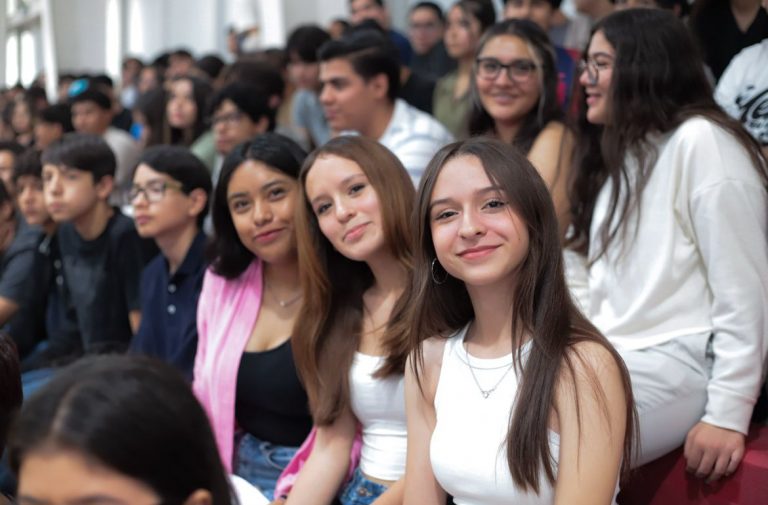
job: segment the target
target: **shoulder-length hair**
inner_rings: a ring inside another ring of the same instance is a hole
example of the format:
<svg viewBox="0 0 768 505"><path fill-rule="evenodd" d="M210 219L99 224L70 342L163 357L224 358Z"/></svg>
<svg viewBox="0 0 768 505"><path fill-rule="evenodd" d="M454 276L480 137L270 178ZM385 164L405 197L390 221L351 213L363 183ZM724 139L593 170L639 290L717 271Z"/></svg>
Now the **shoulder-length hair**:
<svg viewBox="0 0 768 505"><path fill-rule="evenodd" d="M211 85L205 80L197 77L189 76L175 77L171 82L171 86L176 83L185 80L190 82L192 86L193 98L196 105L196 112L195 123L189 128L181 129L170 126L167 117L167 105L171 98L172 91L169 91L166 96L166 111L164 111L164 122L163 143L168 144L188 146L192 145L206 130L208 125L206 121L205 113L212 90Z"/></svg>
<svg viewBox="0 0 768 505"><path fill-rule="evenodd" d="M487 30L478 45L476 57L480 55L488 42L499 36L513 36L522 40L528 48L538 68L538 76L540 96L538 102L525 116L513 144L525 153L529 151L538 135L547 124L553 120L564 121L564 115L557 98L558 75L555 65L555 51L547 35L541 28L530 20L512 19L495 24ZM492 134L495 129L495 122L482 105L476 83L477 62L473 69L473 77L470 81L470 90L471 106L468 117L468 127L470 135Z"/></svg>
<svg viewBox="0 0 768 505"><path fill-rule="evenodd" d="M762 178L767 181L766 164L758 145L739 123L723 112L714 100L712 88L704 72L704 65L697 47L687 27L670 12L657 9L632 9L613 13L602 20L593 28L593 34L600 31L615 50L606 126L585 125L585 103L582 96L581 130L575 161L575 178L571 187L571 196L574 231L570 238L571 245L594 261L602 255L626 222L631 210L638 208L644 188L650 176L658 154L648 136L672 131L688 119L698 116L708 119L733 136L749 154ZM609 179L612 191L607 218L600 231L601 251L589 251L589 237L594 205L601 187ZM636 160L639 170L630 173L625 163L628 154ZM620 192L634 188L626 194L632 195L619 203Z"/></svg>
<svg viewBox="0 0 768 505"><path fill-rule="evenodd" d="M410 219L415 193L411 179L396 156L377 142L360 136L340 136L312 152L301 169L300 182L304 205L298 205L296 227L300 275L303 284L304 304L294 328L292 343L296 364L307 391L315 422L321 425L331 424L349 403L348 373L355 353L359 346L363 317L363 294L374 282L373 274L365 262L351 260L338 252L321 232L315 215L307 199L304 188L308 174L317 159L334 155L355 162L365 174L378 197L385 240L393 256L403 269L409 273L412 265ZM409 349L406 334L403 297L394 308L386 329L382 346L386 351L387 359L375 375L379 377L402 373Z"/></svg>
<svg viewBox="0 0 768 505"><path fill-rule="evenodd" d="M282 135L269 132L257 136L250 140L235 147L225 160L215 189L211 211L214 230L214 236L210 244L208 252L213 272L228 279L235 279L244 272L256 256L241 243L233 222L227 200L228 185L235 171L246 161L259 161L277 170L294 179L298 178L299 170L306 156L305 151L292 140Z"/></svg>
<svg viewBox="0 0 768 505"><path fill-rule="evenodd" d="M215 505L229 505L232 495L207 416L180 373L165 364L149 358L111 355L85 358L71 365L59 373L30 399L26 400L11 436L9 448L11 466L17 474L26 456L38 450L65 450L74 451L115 471L145 484L159 495L162 503L182 503L197 489L210 491Z"/></svg>
<svg viewBox="0 0 768 505"><path fill-rule="evenodd" d="M574 360L583 360L575 346L579 342L589 341L602 345L613 357L621 372L626 399L627 420L624 444L624 470L631 460L634 411L629 376L618 353L573 304L564 277L561 246L554 207L545 183L530 162L515 148L492 138L477 137L445 146L434 156L421 180L414 217L415 237L414 268L408 315L411 345L414 350L414 371L418 379L423 365L422 341L433 336L449 336L467 324L475 317L466 286L460 280L448 275L445 283L438 285L432 279L432 261L436 257L430 225L430 204L435 185L443 167L450 160L465 156L477 157L489 179L502 189L512 209L525 223L529 237L529 249L513 285L512 332L513 361L521 378L516 398L509 401L523 407L512 410L506 441L507 459L512 478L519 487L539 493L542 484L541 468L550 484L555 482L555 474L548 440L548 419L554 405L558 381L571 379L575 389ZM524 364L521 355L524 335L532 335L531 349ZM590 377L597 399L604 399L598 377Z"/></svg>

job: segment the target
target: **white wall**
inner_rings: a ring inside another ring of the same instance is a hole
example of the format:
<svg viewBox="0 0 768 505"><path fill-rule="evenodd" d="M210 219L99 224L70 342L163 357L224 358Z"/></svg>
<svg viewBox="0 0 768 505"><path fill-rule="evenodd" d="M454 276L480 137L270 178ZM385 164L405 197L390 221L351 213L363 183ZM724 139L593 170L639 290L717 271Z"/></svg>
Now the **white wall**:
<svg viewBox="0 0 768 505"><path fill-rule="evenodd" d="M60 72L71 71L103 71L106 67L106 30L104 26L106 18L106 2L102 0L55 0L50 2L54 36L54 46Z"/></svg>

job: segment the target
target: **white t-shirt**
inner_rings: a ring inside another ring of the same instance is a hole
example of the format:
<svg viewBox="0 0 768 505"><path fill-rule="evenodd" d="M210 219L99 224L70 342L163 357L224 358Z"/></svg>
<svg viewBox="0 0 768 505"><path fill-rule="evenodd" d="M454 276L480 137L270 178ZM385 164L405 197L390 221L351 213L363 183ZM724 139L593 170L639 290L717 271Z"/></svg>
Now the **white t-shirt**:
<svg viewBox="0 0 768 505"><path fill-rule="evenodd" d="M739 121L762 146L768 146L768 38L762 42L746 48L733 58L718 82L715 98L719 105L730 115Z"/></svg>

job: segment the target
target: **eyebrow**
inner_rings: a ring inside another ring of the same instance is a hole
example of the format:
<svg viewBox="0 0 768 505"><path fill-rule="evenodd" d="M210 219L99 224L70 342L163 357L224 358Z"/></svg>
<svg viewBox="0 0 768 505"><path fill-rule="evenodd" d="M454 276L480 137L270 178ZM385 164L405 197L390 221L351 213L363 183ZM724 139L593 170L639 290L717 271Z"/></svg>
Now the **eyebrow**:
<svg viewBox="0 0 768 505"><path fill-rule="evenodd" d="M593 53L590 53L589 56L593 58L598 57L607 57L613 59L615 58L615 55L614 55L601 51Z"/></svg>
<svg viewBox="0 0 768 505"><path fill-rule="evenodd" d="M286 183L281 179L276 179L271 181L270 181L265 184L259 188L259 193L270 189L275 186ZM249 192L241 191L227 196L227 201L231 201L232 199L237 198L244 196L249 196Z"/></svg>
<svg viewBox="0 0 768 505"><path fill-rule="evenodd" d="M126 505L126 502L117 498L111 496L99 494L96 494L78 498L67 503L70 505ZM47 500L43 500L30 496L20 495L17 500L20 505L46 505L52 503Z"/></svg>
<svg viewBox="0 0 768 505"><path fill-rule="evenodd" d="M351 181L357 178L362 177L366 178L365 174L356 173L351 175L344 178L340 183L341 186L348 184ZM325 194L321 194L310 201L310 204L313 205L318 200L325 198Z"/></svg>
<svg viewBox="0 0 768 505"><path fill-rule="evenodd" d="M479 196L489 193L494 192L504 192L503 188L496 186L491 186L484 188L480 189L474 192L474 195ZM448 203L452 203L456 200L450 197L430 201L429 210L430 211L435 207L439 205Z"/></svg>

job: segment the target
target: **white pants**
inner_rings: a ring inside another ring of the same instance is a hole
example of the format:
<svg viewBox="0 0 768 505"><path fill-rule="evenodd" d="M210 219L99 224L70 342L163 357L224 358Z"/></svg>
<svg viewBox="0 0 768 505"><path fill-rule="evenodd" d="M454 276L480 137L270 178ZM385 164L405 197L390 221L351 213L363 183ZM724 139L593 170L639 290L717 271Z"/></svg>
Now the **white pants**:
<svg viewBox="0 0 768 505"><path fill-rule="evenodd" d="M633 468L658 458L682 445L689 430L703 418L707 395L707 386L712 361L708 354L709 334L680 337L666 343L645 349L630 351L619 351L630 374L635 403L638 412L640 441Z"/></svg>

